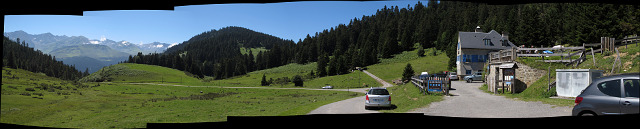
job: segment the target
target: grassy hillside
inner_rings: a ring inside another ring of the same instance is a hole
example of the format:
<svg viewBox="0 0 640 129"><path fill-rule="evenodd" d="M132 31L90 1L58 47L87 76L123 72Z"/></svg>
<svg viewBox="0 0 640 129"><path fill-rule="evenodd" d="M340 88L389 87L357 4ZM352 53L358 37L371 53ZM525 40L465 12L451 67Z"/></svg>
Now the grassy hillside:
<svg viewBox="0 0 640 129"><path fill-rule="evenodd" d="M49 77L39 74L17 69L3 69L2 90L2 113L0 117L0 122L5 123L35 126L71 128L143 128L148 123L185 123L226 121L226 116L267 116L290 115L303 115L320 106L337 101L353 97L358 94L348 92L334 91L300 90L272 89L249 89L243 88L235 89L203 87L191 87L148 85L138 85L122 83L87 83L77 86L72 83ZM53 85L47 90L35 88L42 85ZM35 90L25 90L25 88L34 88ZM131 69L136 69L133 65Z"/></svg>
<svg viewBox="0 0 640 129"><path fill-rule="evenodd" d="M100 82L104 81L109 82L124 82L147 83L168 83L173 84L196 85L204 85L205 83L201 82L199 79L189 76L188 73L174 69L159 66L151 65L139 64L127 63L123 63L105 67L99 70L84 78L80 79L81 82Z"/></svg>
<svg viewBox="0 0 640 129"><path fill-rule="evenodd" d="M269 69L262 70L251 72L246 75L234 77L230 79L219 80L215 80L211 81L212 85L223 86L260 86L261 80L263 75L265 75L267 80L272 79L276 82L279 79L289 78L288 79L292 80L295 75L308 76L311 71L318 72L314 70L318 67L316 62L302 65L293 63L287 65ZM356 71L351 73L342 75L330 76L319 78L308 78L304 80L304 87L311 88L319 88L323 86L330 85L335 87L333 88L351 88L362 87L363 83L370 86L382 86L373 79L364 73L359 71ZM283 84L275 83L271 85L273 86L284 87L294 87L293 83L289 83Z"/></svg>
<svg viewBox="0 0 640 129"><path fill-rule="evenodd" d="M411 51L406 51L396 55L392 58L386 59L381 59L380 63L373 65L367 67L369 72L388 82L390 82L395 79L400 79L407 63L411 64L416 75L422 72L436 73L437 72L447 71L448 61L449 59L444 52L433 49L425 49L426 56L422 57L417 57L417 50ZM433 51L436 51L436 56L432 55Z"/></svg>

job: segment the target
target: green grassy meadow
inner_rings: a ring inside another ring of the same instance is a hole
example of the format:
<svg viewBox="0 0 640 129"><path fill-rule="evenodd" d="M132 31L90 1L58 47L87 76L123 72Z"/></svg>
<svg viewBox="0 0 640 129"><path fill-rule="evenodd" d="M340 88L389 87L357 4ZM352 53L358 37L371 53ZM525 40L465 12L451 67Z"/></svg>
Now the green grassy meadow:
<svg viewBox="0 0 640 129"><path fill-rule="evenodd" d="M312 63L304 64L296 64L294 63L274 68L262 70L251 72L247 74L242 76L238 76L228 79L218 80L214 80L210 81L211 85L222 86L247 86L252 87L259 86L263 75L265 75L267 80L271 79L276 80L279 78L287 78L292 80L295 75L306 76L312 71L316 72L317 65L316 61ZM337 89L356 88L363 88L363 83L369 86L382 86L377 81L366 74L362 72L358 71L353 72L348 74L313 78L304 79L304 88L320 88L327 85L330 85ZM281 84L275 83L270 86L273 87L295 87L293 83L289 83Z"/></svg>
<svg viewBox="0 0 640 129"><path fill-rule="evenodd" d="M2 111L0 122L5 123L34 126L72 128L144 128L147 123L179 123L212 122L226 121L226 116L278 116L303 115L321 106L338 101L363 95L351 92L326 90L283 89L264 89L268 87L295 87L292 83L276 84L269 86L259 86L262 75L275 79L287 77L291 79L296 75L308 75L310 71L316 69L316 63L302 64L291 64L275 68L251 72L249 74L228 79L220 80L197 79L182 71L158 66L126 63L106 67L78 81L66 81L44 75L19 69L2 68ZM436 56L430 56L418 57L415 50L398 54L389 59L382 59L380 63L368 67L370 72L388 81L393 79L400 78L402 70L407 62L411 62L416 72L423 71L445 71L447 57L440 53ZM362 88L364 83L371 87L382 86L372 78L360 71L355 71L348 74L316 78L305 79L303 88L316 89L326 85L331 85L338 89L351 88ZM393 101L398 108L391 110L380 110L384 112L403 112L428 105L429 103L442 100L442 95L422 95L413 85L402 85L389 88L390 92L394 93ZM229 88L234 86L253 87L266 87L264 88ZM97 80L104 82L93 82Z"/></svg>
<svg viewBox="0 0 640 129"><path fill-rule="evenodd" d="M106 82L116 82L139 83L167 83L171 84L192 85L204 85L205 83L196 78L190 76L185 72L160 66L139 64L126 63L119 64L108 66L92 74L79 80L82 82L96 82L96 80L102 80Z"/></svg>
<svg viewBox="0 0 640 129"><path fill-rule="evenodd" d="M406 51L396 55L392 58L386 59L381 59L380 63L369 66L367 66L369 72L388 82L392 82L392 80L401 78L405 67L409 62L414 69L416 76L422 72L428 72L431 74L444 71L448 71L447 68L449 59L444 52L438 51L437 52L436 56L431 55L435 49L425 49L426 56L422 57L417 57L417 50L411 51Z"/></svg>
<svg viewBox="0 0 640 129"><path fill-rule="evenodd" d="M71 128L138 128L145 127L147 123L185 123L226 121L226 116L267 116L290 115L303 115L320 106L337 101L357 96L357 94L343 91L326 91L287 89L261 89L173 86L122 83L118 82L108 83L84 83L79 87L69 82L22 70L3 68L2 103L2 114L0 118L0 122L14 124L34 126ZM54 92L35 88L41 84L56 87ZM30 92L25 88L33 88L36 90Z"/></svg>

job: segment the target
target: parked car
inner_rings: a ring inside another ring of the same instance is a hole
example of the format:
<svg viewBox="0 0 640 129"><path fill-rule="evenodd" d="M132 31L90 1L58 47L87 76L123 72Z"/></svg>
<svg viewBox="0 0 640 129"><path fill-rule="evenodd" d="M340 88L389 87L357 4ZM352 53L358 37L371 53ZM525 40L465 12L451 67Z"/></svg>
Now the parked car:
<svg viewBox="0 0 640 129"><path fill-rule="evenodd" d="M602 77L594 79L591 84L584 89L575 99L575 105L572 111L572 116L587 116L610 115L633 114L638 114L640 109L639 104L640 80L640 73L633 73L629 74L622 74Z"/></svg>
<svg viewBox="0 0 640 129"><path fill-rule="evenodd" d="M447 75L443 73L435 73L437 74L432 74L431 78L432 77L446 78L447 76Z"/></svg>
<svg viewBox="0 0 640 129"><path fill-rule="evenodd" d="M427 78L428 77L429 77L431 76L427 73L429 72L423 72L419 75L419 79L423 80Z"/></svg>
<svg viewBox="0 0 640 129"><path fill-rule="evenodd" d="M467 83L471 83L473 81L481 81L485 82L484 81L482 78L482 72L476 72L471 75L465 76L464 79Z"/></svg>
<svg viewBox="0 0 640 129"><path fill-rule="evenodd" d="M459 80L459 79L456 72L450 72L449 77L450 80Z"/></svg>
<svg viewBox="0 0 640 129"><path fill-rule="evenodd" d="M323 87L321 88L323 89L333 89L333 86L325 86Z"/></svg>
<svg viewBox="0 0 640 129"><path fill-rule="evenodd" d="M381 88L378 87L374 88L370 88L366 94L365 107L365 109L369 110L372 107L391 107L391 98L390 94L386 88Z"/></svg>

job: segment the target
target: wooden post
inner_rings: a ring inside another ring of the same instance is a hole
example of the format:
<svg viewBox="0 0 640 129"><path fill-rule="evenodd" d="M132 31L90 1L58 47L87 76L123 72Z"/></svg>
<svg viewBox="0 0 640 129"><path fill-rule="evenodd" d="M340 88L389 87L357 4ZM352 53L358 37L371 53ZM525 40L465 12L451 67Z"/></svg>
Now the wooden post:
<svg viewBox="0 0 640 129"><path fill-rule="evenodd" d="M516 69L512 67L513 73L513 78L511 80L511 93L513 94L515 93L516 83ZM516 65L515 63L514 65Z"/></svg>
<svg viewBox="0 0 640 129"><path fill-rule="evenodd" d="M446 78L448 84L447 85L446 95L449 96L449 91L451 88L451 84L452 86L451 81L449 77Z"/></svg>
<svg viewBox="0 0 640 129"><path fill-rule="evenodd" d="M551 87L550 85L551 83L550 82L551 80L550 79L551 77L550 66L548 68L548 81L547 86L548 84L548 88L547 92L549 92Z"/></svg>
<svg viewBox="0 0 640 129"><path fill-rule="evenodd" d="M617 63L619 58L619 53L618 55L614 60L614 61L611 72L610 71L610 75L611 73L612 75L615 69L616 63ZM616 52L617 54L617 50L616 48Z"/></svg>
<svg viewBox="0 0 640 129"><path fill-rule="evenodd" d="M610 38L610 41L611 45L610 43L611 50L617 49L615 47L615 38Z"/></svg>
<svg viewBox="0 0 640 129"><path fill-rule="evenodd" d="M506 88L505 84L505 80L506 82L505 77L505 73L503 68L502 70L502 94L506 93L505 92L505 86Z"/></svg>
<svg viewBox="0 0 640 129"><path fill-rule="evenodd" d="M497 93L498 88L497 88L499 85L499 76L500 72L499 71L499 67L494 67L495 71L494 80L494 87L493 85L494 91L493 89L494 94L498 94Z"/></svg>
<svg viewBox="0 0 640 129"><path fill-rule="evenodd" d="M618 65L619 69L618 68L618 73L620 73L620 71L622 68L621 58L617 48L614 47L615 50L617 55L616 61L618 61Z"/></svg>
<svg viewBox="0 0 640 129"><path fill-rule="evenodd" d="M606 52L605 47L606 49L605 44L606 44L604 38L605 37L601 37L601 46L600 44L601 48L601 53L604 53L605 50Z"/></svg>
<svg viewBox="0 0 640 129"><path fill-rule="evenodd" d="M592 53L592 58L594 65L594 67L598 68L597 67L595 59L593 47L590 49L592 49L591 52L592 50L591 55Z"/></svg>

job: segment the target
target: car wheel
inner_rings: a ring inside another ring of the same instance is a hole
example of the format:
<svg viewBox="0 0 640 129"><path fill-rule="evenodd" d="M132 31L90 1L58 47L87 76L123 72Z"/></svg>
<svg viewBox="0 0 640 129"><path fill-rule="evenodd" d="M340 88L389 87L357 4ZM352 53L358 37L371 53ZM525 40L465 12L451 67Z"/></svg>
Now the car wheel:
<svg viewBox="0 0 640 129"><path fill-rule="evenodd" d="M579 116L597 116L595 113L587 111L588 112L583 112L578 115Z"/></svg>

